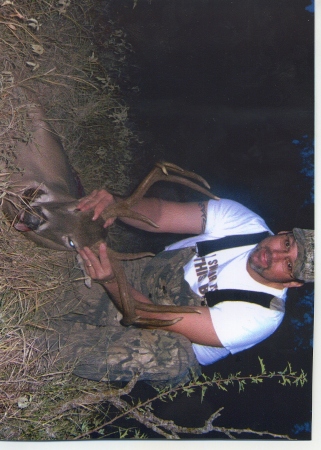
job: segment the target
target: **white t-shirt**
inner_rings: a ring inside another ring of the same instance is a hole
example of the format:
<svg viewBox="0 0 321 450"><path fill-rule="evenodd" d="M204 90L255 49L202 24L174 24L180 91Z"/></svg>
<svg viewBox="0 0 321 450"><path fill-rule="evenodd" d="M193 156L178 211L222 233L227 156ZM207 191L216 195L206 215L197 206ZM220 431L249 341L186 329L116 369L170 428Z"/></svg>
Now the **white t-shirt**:
<svg viewBox="0 0 321 450"><path fill-rule="evenodd" d="M199 362L204 365L210 364L232 353L233 354L249 348L270 336L278 327L282 321L284 313L247 302L237 301L224 301L210 308L213 325L223 348L193 344L194 351ZM287 289L280 290L263 285L255 281L248 273L246 265L249 254L256 245L249 245L215 252L203 257L194 256L184 267L185 279L196 294L203 296L208 290L225 289L239 289L264 292L274 295L285 300ZM169 246L164 250L170 250L194 246L198 242L211 239L217 239L231 235L259 233L263 231L267 231L273 234L262 218L244 206L232 200L222 199L220 201L210 200L208 206L206 228L204 234L185 239Z"/></svg>

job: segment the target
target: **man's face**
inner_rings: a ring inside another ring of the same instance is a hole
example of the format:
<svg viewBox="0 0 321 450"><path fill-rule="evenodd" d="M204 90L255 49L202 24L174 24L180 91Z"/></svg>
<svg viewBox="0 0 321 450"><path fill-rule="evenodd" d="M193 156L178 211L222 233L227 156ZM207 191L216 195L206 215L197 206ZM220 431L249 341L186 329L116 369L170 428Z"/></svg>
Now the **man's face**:
<svg viewBox="0 0 321 450"><path fill-rule="evenodd" d="M280 234L268 237L262 241L254 248L249 257L248 264L249 273L258 281L264 284L279 287L289 287L301 285L302 284L296 281L292 273L294 265L298 252L297 244L292 233L286 232L281 232Z"/></svg>

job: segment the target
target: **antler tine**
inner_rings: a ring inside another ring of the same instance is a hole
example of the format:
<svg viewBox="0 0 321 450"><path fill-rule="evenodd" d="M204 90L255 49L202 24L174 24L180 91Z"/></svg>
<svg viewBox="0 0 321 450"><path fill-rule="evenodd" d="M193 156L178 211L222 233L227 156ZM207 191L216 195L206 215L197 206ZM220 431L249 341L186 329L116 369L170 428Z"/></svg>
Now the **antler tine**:
<svg viewBox="0 0 321 450"><path fill-rule="evenodd" d="M165 175L169 175L168 170L168 169L174 172L181 174L186 177L194 179L201 183L208 189L210 189L210 186L206 180L201 176L192 172L186 170L172 163L166 162L159 162L155 164L155 166L160 168Z"/></svg>
<svg viewBox="0 0 321 450"><path fill-rule="evenodd" d="M153 312L170 312L177 313L175 312L188 313L195 313L200 314L200 310L196 307L192 306L184 306L168 305L160 304L162 305L148 303L138 302L140 301L135 301L135 308L139 310Z"/></svg>
<svg viewBox="0 0 321 450"><path fill-rule="evenodd" d="M163 305L150 304L141 302L135 301L135 309L139 310L152 312L157 313L165 312L172 313L195 313L200 314L199 308L198 310L197 307L189 306ZM169 319L165 320L163 319L141 318L139 315L135 318L134 325L145 328L164 327L173 325L178 322L182 320L182 316L174 319Z"/></svg>
<svg viewBox="0 0 321 450"><path fill-rule="evenodd" d="M137 203L146 193L153 184L158 181L170 181L185 185L206 195L216 200L220 199L209 191L210 186L204 178L192 172L187 171L172 163L164 162L155 163L155 166L140 184L132 195L127 200L129 205L131 206ZM190 180L184 178L193 179L204 185L206 189ZM168 174L169 171L181 174L181 176Z"/></svg>
<svg viewBox="0 0 321 450"><path fill-rule="evenodd" d="M184 185L205 195L215 200L220 200L220 198L213 194L207 189L202 187L190 180L176 175L166 175L163 177L159 179L162 180L176 183ZM192 174L195 175L197 174Z"/></svg>
<svg viewBox="0 0 321 450"><path fill-rule="evenodd" d="M197 174L193 172L188 171L172 163L164 162L156 163L156 166L161 169L164 174L170 178L166 180L180 183L185 184L193 189L198 190L208 196L216 200L219 200L219 197L215 196L209 191L210 187L208 183L204 178ZM196 184L188 180L185 180L189 183L183 183L184 178L191 178L204 185L206 189L204 190ZM169 175L168 170L170 170L181 175L176 178L172 175ZM164 177L161 178L166 181Z"/></svg>
<svg viewBox="0 0 321 450"><path fill-rule="evenodd" d="M108 254L116 279L119 291L119 300L116 298L112 299L116 305L115 305L118 309L123 315L121 322L124 326L128 326L133 324L137 318L135 310L135 302L131 297L129 291L129 287L125 273L125 272L119 261L115 256L115 252L108 248Z"/></svg>
<svg viewBox="0 0 321 450"><path fill-rule="evenodd" d="M134 325L139 327L146 328L155 328L170 326L182 320L182 317L174 319L168 320L154 319L148 318L150 319L145 319L138 316L135 320Z"/></svg>
<svg viewBox="0 0 321 450"><path fill-rule="evenodd" d="M121 217L126 217L138 220L146 223L156 228L160 227L154 222L150 219L142 214L129 209L131 205L132 206L137 202L128 202L131 198L130 196L129 198L122 200L117 203L108 206L101 214L101 216L105 222L108 218Z"/></svg>

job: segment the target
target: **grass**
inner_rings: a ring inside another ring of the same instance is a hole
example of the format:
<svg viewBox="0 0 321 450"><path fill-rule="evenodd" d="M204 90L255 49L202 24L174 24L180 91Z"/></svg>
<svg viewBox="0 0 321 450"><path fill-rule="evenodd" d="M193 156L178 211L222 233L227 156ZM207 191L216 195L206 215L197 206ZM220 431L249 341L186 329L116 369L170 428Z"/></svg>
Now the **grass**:
<svg viewBox="0 0 321 450"><path fill-rule="evenodd" d="M101 63L95 51L96 18L100 3L83 0L78 2L33 0L29 1L1 2L0 11L0 198L4 196L10 184L10 172L15 171L14 147L16 139L24 138L24 110L12 102L12 90L18 86L26 86L36 92L45 108L48 118L61 138L67 154L78 172L87 191L108 184L117 192L125 193L130 185L128 173L132 160L131 146L136 137L128 127L127 108L122 99L121 90L114 76L109 75L126 64L126 54L130 49L123 39L123 32L109 22L104 44L106 50L115 55L109 66ZM1 411L0 438L7 440L24 440L69 439L83 433L85 424L97 426L96 407L71 414L63 413L57 417L54 407L62 402L71 401L84 393L97 392L99 384L72 376L72 368L53 360L49 352L39 345L39 337L43 336L47 328L46 316L49 304L54 302L70 287L69 272L75 264L73 256L36 247L13 229L0 213L0 246L2 256L0 266L0 407ZM104 390L108 384L102 383Z"/></svg>

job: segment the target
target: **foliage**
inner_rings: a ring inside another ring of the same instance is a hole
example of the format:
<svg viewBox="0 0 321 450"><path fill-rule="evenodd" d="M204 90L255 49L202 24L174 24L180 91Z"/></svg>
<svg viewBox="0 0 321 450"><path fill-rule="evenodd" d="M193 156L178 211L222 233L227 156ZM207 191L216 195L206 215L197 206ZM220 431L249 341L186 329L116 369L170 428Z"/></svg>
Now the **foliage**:
<svg viewBox="0 0 321 450"><path fill-rule="evenodd" d="M206 394L207 389L215 387L220 390L227 391L229 387L237 385L240 392L244 390L246 384L253 384L262 383L267 379L275 379L284 386L303 386L307 381L305 373L296 374L289 363L283 371L277 372L267 372L262 359L260 365L261 371L256 375L243 376L240 372L223 377L217 373L211 378L204 376L185 385L156 389L155 396L144 401L131 398L130 394L137 382L135 378L123 388L116 388L104 383L92 383L88 381L75 379L70 373L47 374L44 378L43 389L35 393L27 392L12 404L6 424L13 430L20 427L21 439L33 440L58 439L87 439L94 436L98 439L110 437L119 438L146 438L145 427L157 435L167 439L179 439L183 437L192 436L214 432L219 433L231 439L241 434L249 434L274 438L291 439L285 435L278 435L272 432L249 429L228 428L220 426L215 426L214 421L220 417L224 408L218 406L215 412L206 420L204 426L195 428L176 425L173 421L159 418L154 408L156 401L171 402L180 394L188 396L199 389L202 393L202 400ZM126 419L135 419L133 426L126 426Z"/></svg>

